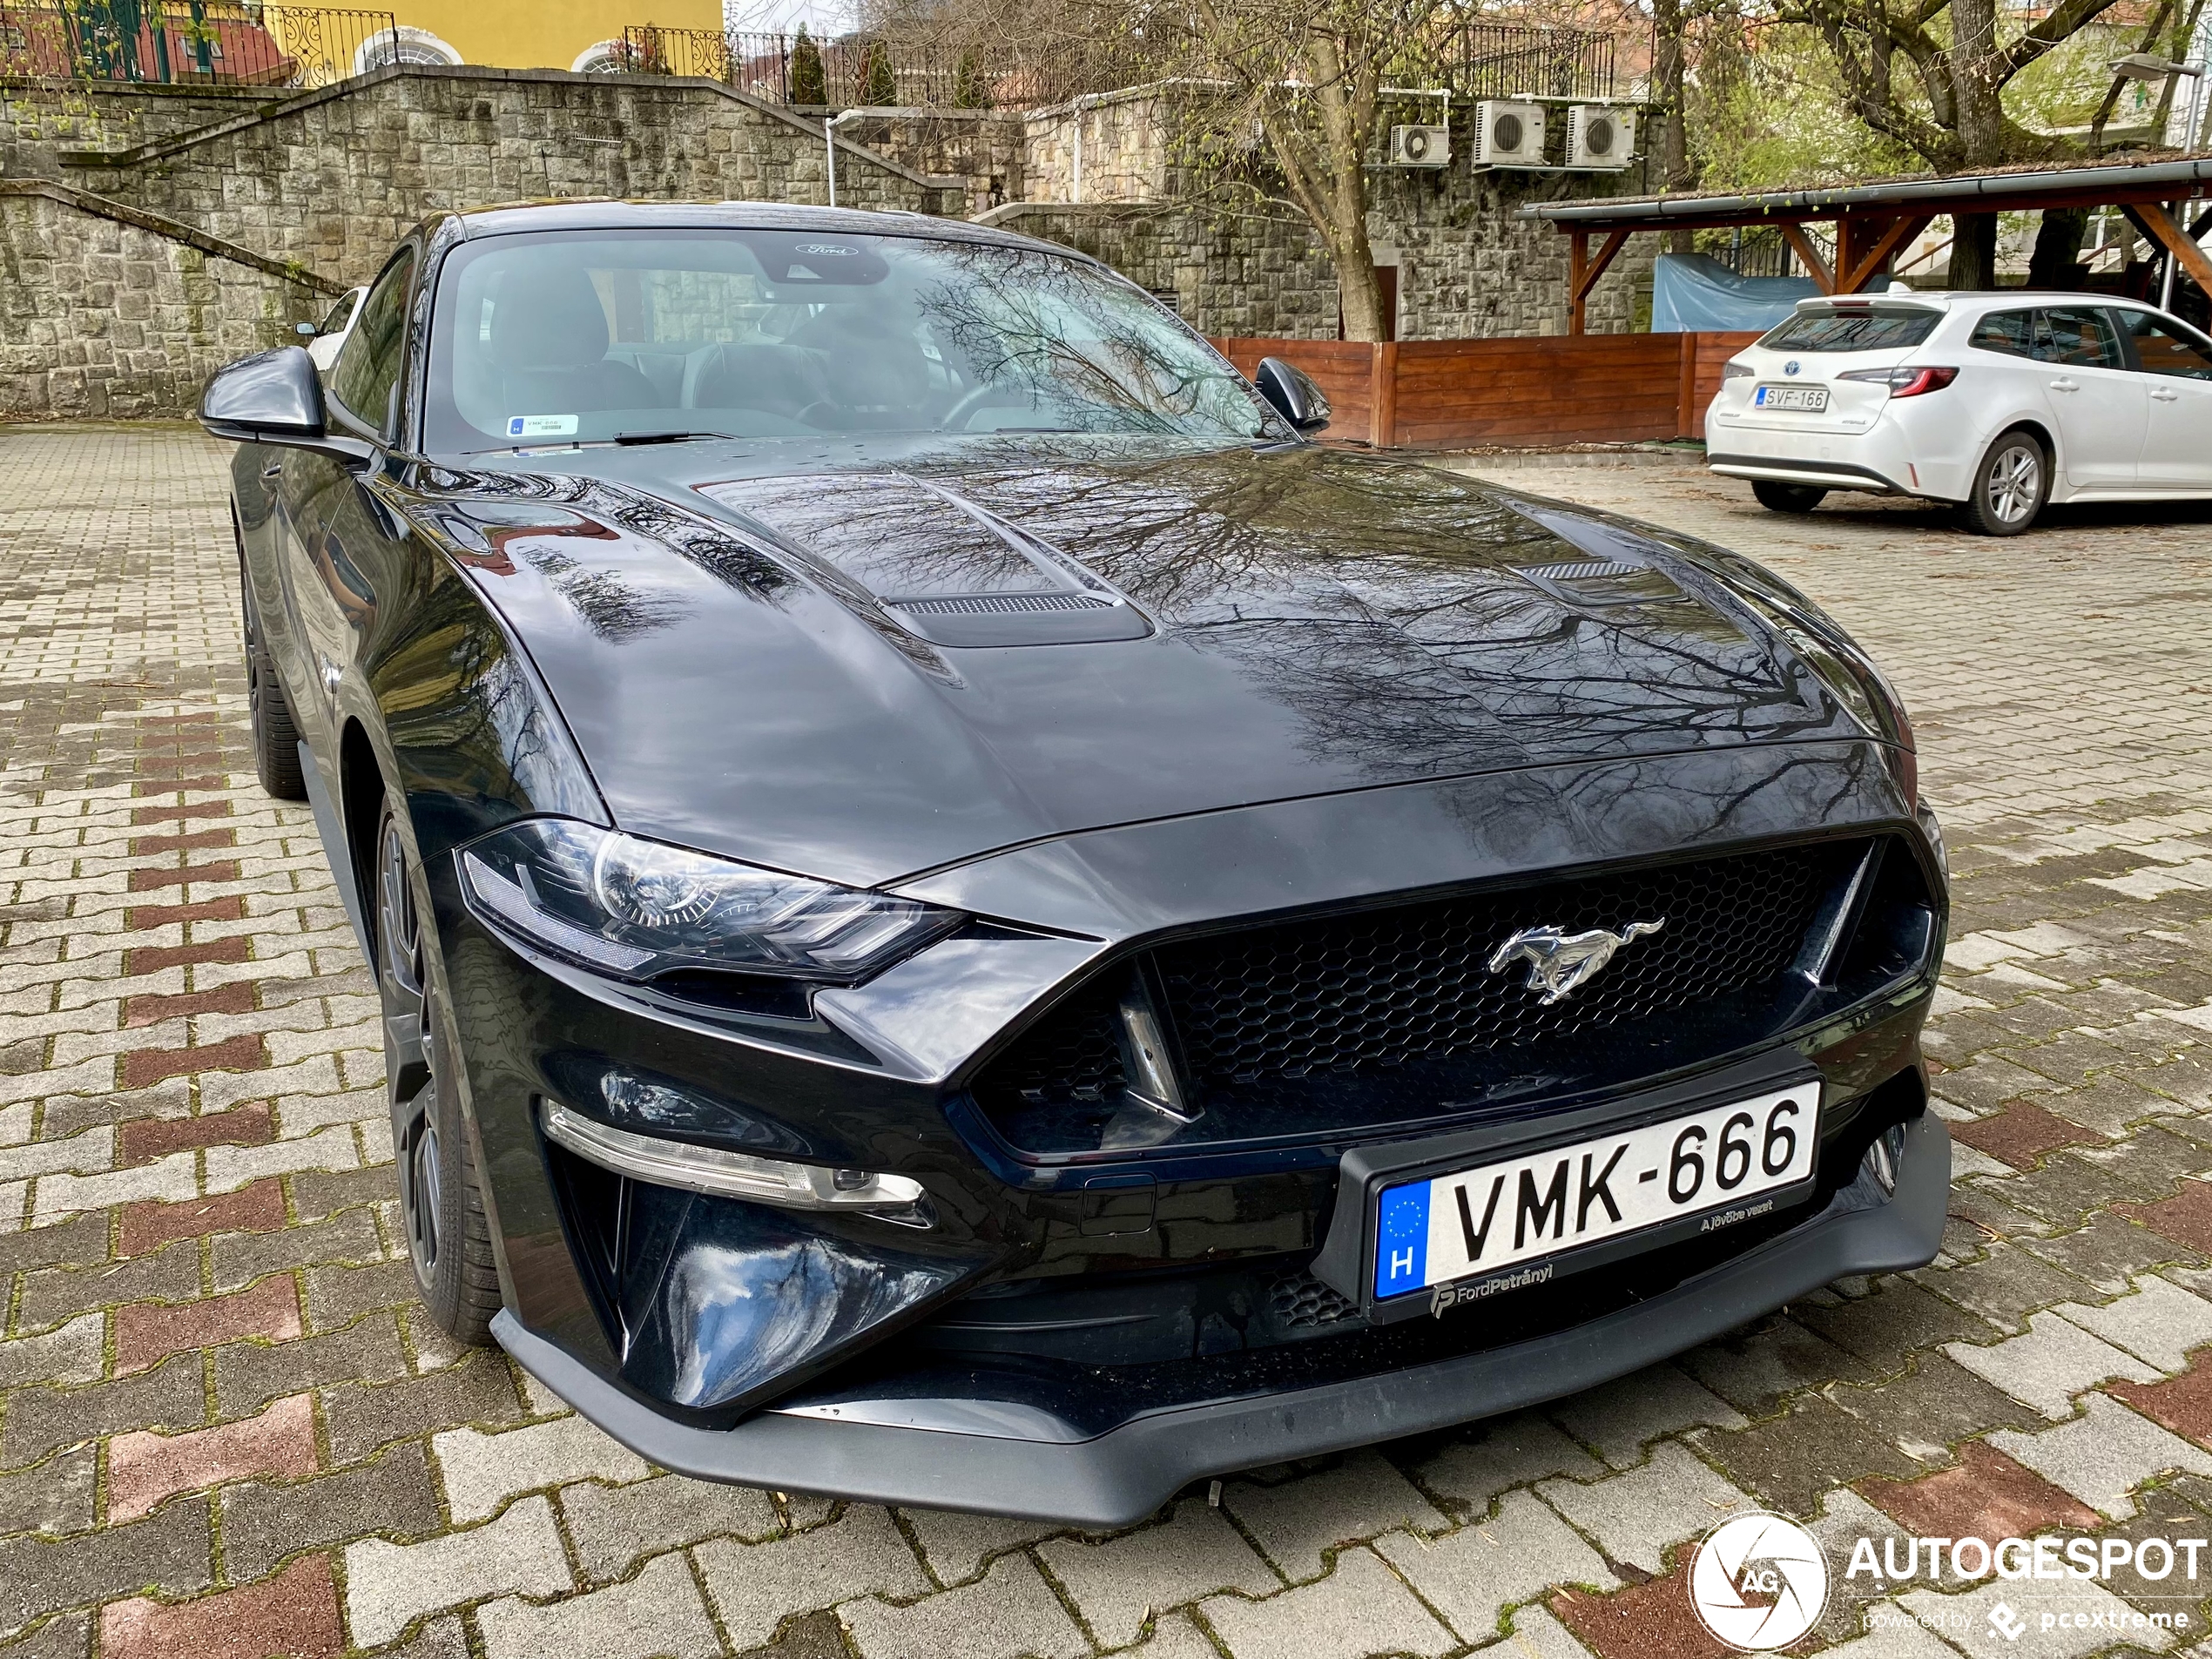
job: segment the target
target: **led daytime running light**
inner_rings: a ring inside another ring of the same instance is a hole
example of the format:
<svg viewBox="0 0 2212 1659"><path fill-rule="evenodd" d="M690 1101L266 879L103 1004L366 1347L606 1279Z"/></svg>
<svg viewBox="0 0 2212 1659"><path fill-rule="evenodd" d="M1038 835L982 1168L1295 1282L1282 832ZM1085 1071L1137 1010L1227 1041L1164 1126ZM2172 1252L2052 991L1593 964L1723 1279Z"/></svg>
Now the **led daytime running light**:
<svg viewBox="0 0 2212 1659"><path fill-rule="evenodd" d="M542 1103L541 1122L547 1137L584 1160L625 1177L705 1195L734 1197L788 1209L870 1212L912 1224L930 1224L918 1208L926 1193L921 1183L907 1177L799 1163L638 1134L604 1125L548 1098Z"/></svg>

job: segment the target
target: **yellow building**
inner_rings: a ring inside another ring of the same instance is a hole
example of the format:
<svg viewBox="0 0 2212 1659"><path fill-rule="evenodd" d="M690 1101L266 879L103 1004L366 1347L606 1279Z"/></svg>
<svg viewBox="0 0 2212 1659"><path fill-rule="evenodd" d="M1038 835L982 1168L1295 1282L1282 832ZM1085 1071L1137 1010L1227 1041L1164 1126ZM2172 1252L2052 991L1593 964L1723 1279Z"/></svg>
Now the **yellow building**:
<svg viewBox="0 0 2212 1659"><path fill-rule="evenodd" d="M408 61L585 71L614 69L624 27L651 24L668 30L718 31L723 26L720 0L395 0L390 8L399 24L399 56Z"/></svg>

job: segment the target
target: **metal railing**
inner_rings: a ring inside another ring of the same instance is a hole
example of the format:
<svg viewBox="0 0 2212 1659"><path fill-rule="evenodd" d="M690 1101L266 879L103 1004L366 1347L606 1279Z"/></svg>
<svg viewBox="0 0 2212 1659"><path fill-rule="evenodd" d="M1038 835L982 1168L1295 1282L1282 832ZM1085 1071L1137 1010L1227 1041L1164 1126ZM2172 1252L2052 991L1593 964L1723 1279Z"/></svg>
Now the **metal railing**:
<svg viewBox="0 0 2212 1659"><path fill-rule="evenodd" d="M717 80L765 101L789 105L845 108L864 106L978 108L996 105L1013 71L984 72L970 55L865 37L817 41L808 36L671 29L648 24L628 26L605 66L609 71L698 77Z"/></svg>
<svg viewBox="0 0 2212 1659"><path fill-rule="evenodd" d="M648 24L628 26L603 65L610 72L698 77L721 82L769 102L807 107L900 106L936 108L1035 107L1143 82L1157 74L1108 49L1094 52L1079 64L1025 64L1017 50L983 64L974 53L868 35L820 41L807 36L673 29ZM1431 85L1439 73L1455 95L1475 98L1535 95L1605 98L1616 93L1616 38L1609 33L1565 27L1473 23L1414 54L1405 73Z"/></svg>
<svg viewBox="0 0 2212 1659"><path fill-rule="evenodd" d="M50 78L84 81L302 88L324 85L407 56L392 13L226 0L58 0L58 3L25 4L0 0L0 78Z"/></svg>
<svg viewBox="0 0 2212 1659"><path fill-rule="evenodd" d="M1609 33L1565 27L1493 23L1468 23L1456 33L1448 71L1453 93L1477 100L1534 95L1608 99L1616 94L1615 37Z"/></svg>

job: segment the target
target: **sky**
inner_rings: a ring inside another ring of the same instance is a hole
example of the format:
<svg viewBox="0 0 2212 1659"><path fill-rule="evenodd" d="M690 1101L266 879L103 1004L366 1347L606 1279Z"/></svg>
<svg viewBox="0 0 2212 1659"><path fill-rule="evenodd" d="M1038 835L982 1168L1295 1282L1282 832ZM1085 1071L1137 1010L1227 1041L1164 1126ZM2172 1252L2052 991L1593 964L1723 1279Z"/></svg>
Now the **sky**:
<svg viewBox="0 0 2212 1659"><path fill-rule="evenodd" d="M791 33L804 21L811 35L839 35L853 27L853 8L848 0L724 0L725 29L734 30Z"/></svg>

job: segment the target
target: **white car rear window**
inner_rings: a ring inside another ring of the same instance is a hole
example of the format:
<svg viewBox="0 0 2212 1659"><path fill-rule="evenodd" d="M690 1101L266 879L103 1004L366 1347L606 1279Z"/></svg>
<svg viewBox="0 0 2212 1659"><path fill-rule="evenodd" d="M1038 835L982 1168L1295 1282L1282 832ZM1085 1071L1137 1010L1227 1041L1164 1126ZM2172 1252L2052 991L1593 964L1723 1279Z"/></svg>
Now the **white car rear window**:
<svg viewBox="0 0 2212 1659"><path fill-rule="evenodd" d="M1940 320L1939 312L1896 309L1845 312L1814 312L1794 314L1757 342L1761 347L1777 350L1807 353L1867 351L1909 347L1925 341Z"/></svg>

